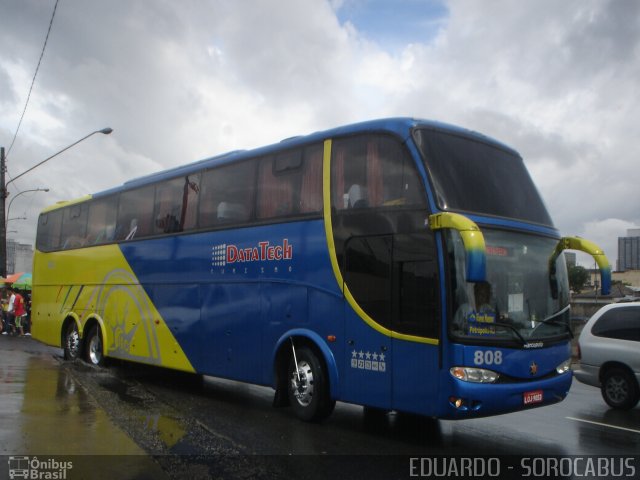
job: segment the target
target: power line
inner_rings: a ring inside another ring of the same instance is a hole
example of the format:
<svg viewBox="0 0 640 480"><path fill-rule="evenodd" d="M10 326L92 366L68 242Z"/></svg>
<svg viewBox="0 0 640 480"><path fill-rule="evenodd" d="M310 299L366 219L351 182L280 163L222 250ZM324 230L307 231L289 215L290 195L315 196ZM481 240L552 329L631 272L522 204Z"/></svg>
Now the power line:
<svg viewBox="0 0 640 480"><path fill-rule="evenodd" d="M5 160L7 159L11 151L16 139L26 112L35 81L37 75L42 61L52 27L53 22L57 8L58 2L60 0L56 0L46 36L44 43L37 66L33 77L26 101L25 105L16 130L11 143L9 147L5 156Z"/></svg>

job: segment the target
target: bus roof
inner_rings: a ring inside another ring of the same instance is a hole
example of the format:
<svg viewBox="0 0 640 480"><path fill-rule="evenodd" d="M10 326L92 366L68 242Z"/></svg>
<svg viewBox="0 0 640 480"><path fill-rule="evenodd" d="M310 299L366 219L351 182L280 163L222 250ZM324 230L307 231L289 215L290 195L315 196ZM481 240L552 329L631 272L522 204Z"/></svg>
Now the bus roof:
<svg viewBox="0 0 640 480"><path fill-rule="evenodd" d="M326 139L360 133L384 131L395 134L404 139L408 138L412 129L418 126L464 136L485 143L489 143L517 154L513 149L493 139L474 131L441 122L407 117L396 117L361 122L338 127L331 129L285 139L277 143L249 150L236 150L173 168L157 172L130 180L119 186L96 193L92 197L97 198L128 189L140 187L160 181L178 177L199 171L234 162L266 155L288 148L293 148L322 141Z"/></svg>

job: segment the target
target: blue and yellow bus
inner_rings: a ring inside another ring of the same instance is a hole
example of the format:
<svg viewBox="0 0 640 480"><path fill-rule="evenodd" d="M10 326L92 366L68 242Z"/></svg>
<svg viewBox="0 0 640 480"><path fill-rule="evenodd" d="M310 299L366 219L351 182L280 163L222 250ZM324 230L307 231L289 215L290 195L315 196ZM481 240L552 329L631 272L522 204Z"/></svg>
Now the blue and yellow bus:
<svg viewBox="0 0 640 480"><path fill-rule="evenodd" d="M597 245L576 237L560 237L517 151L477 133L437 122L399 118L366 122L293 138L256 150L236 151L137 179L115 188L48 208L39 217L33 276L32 335L41 342L63 348L66 359L82 358L99 366L109 357L274 387L274 405L289 406L303 420L319 420L331 414L336 401L448 419L474 418L551 404L563 399L571 386L569 284L563 250L572 248L592 254L601 268L603 291L610 286L610 266Z"/></svg>

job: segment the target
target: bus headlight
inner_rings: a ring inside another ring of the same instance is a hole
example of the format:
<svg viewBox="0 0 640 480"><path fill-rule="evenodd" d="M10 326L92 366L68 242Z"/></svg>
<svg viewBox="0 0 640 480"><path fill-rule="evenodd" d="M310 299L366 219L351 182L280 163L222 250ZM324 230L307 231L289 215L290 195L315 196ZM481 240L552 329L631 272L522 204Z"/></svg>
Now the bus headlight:
<svg viewBox="0 0 640 480"><path fill-rule="evenodd" d="M571 366L571 359L566 360L556 367L556 371L558 374L562 374L570 370Z"/></svg>
<svg viewBox="0 0 640 480"><path fill-rule="evenodd" d="M451 375L460 380L468 382L479 383L494 383L498 379L499 375L497 372L479 368L467 367L452 367L450 370Z"/></svg>

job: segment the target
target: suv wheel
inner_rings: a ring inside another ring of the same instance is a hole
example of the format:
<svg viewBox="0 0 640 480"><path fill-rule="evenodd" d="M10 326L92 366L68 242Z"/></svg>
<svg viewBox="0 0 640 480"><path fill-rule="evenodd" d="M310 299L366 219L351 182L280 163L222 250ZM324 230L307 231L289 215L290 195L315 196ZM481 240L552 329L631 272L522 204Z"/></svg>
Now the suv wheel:
<svg viewBox="0 0 640 480"><path fill-rule="evenodd" d="M612 368L604 372L601 389L603 398L607 404L613 408L627 410L633 408L638 402L640 395L638 385L634 377L627 371L621 368Z"/></svg>

